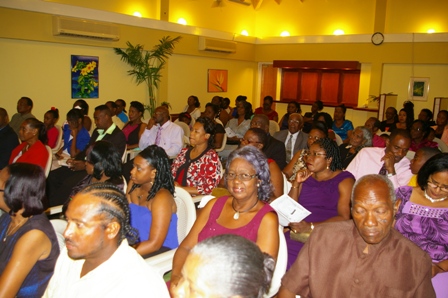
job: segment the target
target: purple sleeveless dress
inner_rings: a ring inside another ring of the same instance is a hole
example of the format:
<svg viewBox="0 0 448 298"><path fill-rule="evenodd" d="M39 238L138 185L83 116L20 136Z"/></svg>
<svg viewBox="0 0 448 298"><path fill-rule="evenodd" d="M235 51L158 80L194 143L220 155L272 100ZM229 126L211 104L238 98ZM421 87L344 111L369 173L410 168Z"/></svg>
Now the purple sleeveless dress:
<svg viewBox="0 0 448 298"><path fill-rule="evenodd" d="M429 254L434 263L437 263L448 259L448 208L433 208L417 204L410 201L413 188L408 186L397 188L396 193L397 199L401 199L401 203L396 216L396 221L395 228L404 236L413 242L422 249ZM448 297L448 272L437 274L432 280L433 286L437 297Z"/></svg>
<svg viewBox="0 0 448 298"><path fill-rule="evenodd" d="M208 238L219 235L226 234L232 234L241 236L245 238L254 242L257 242L258 229L260 225L261 221L266 213L271 212L275 212L269 204L265 204L248 224L242 227L234 229L230 229L222 226L216 222L219 217L226 202L229 196L225 196L217 199L211 210L208 221L198 236L198 243Z"/></svg>
<svg viewBox="0 0 448 298"><path fill-rule="evenodd" d="M345 179L354 177L349 171L342 171L341 173L329 180L323 181L317 181L311 175L303 184L299 199L299 203L312 213L304 219L307 222L319 222L327 220L338 215L339 188L338 190L339 183ZM290 239L289 231L285 233L288 251L288 269L292 266L304 244L300 242Z"/></svg>

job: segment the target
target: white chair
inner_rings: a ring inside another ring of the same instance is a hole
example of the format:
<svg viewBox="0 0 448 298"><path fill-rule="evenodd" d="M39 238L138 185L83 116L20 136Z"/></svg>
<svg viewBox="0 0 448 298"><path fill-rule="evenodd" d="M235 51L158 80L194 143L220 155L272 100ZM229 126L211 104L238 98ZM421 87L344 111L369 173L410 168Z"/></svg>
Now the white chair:
<svg viewBox="0 0 448 298"><path fill-rule="evenodd" d="M44 170L45 172L45 176L48 177L49 173L50 172L53 160L53 152L51 148L47 145L44 147L46 147L48 155L49 155L48 158L46 166Z"/></svg>
<svg viewBox="0 0 448 298"><path fill-rule="evenodd" d="M191 195L187 191L180 187L175 187L175 194L174 198L177 206L178 225L177 228L178 240L179 244L182 242L189 232L194 223L196 219L196 211ZM172 261L175 253L177 249L171 250L146 259L145 260L147 264L155 268L161 276L172 269Z"/></svg>
<svg viewBox="0 0 448 298"><path fill-rule="evenodd" d="M184 132L184 134L188 139L190 135L190 127L185 123L181 121L178 120L180 119L177 119L173 122L182 128Z"/></svg>
<svg viewBox="0 0 448 298"><path fill-rule="evenodd" d="M123 164L127 162L127 158L128 154L127 149L127 145L126 143L125 147L122 157L122 162Z"/></svg>
<svg viewBox="0 0 448 298"><path fill-rule="evenodd" d="M62 147L63 141L62 143L63 132L61 126L57 125L55 125L55 127L58 131L58 137L57 142L55 146L52 150L53 153L55 153Z"/></svg>
<svg viewBox="0 0 448 298"><path fill-rule="evenodd" d="M275 134L274 133L279 131L280 129L279 125L276 121L270 120L269 123L269 132L271 136Z"/></svg>
<svg viewBox="0 0 448 298"><path fill-rule="evenodd" d="M286 271L288 254L287 250L286 241L283 231L283 228L280 224L278 229L279 233L279 247L276 264L271 282L271 285L268 293L263 296L266 297L271 297L275 296L278 292L280 288L281 284L281 279Z"/></svg>
<svg viewBox="0 0 448 298"><path fill-rule="evenodd" d="M335 140L338 146L342 144L343 142L342 138L337 134L335 132Z"/></svg>
<svg viewBox="0 0 448 298"><path fill-rule="evenodd" d="M448 147L442 140L438 138L435 138L432 140L438 144L438 147L440 151L446 153L444 152L448 152Z"/></svg>
<svg viewBox="0 0 448 298"><path fill-rule="evenodd" d="M52 225L55 231L57 238L60 250L62 250L65 246L65 240L63 234L67 226L67 221L60 219L54 219L50 220L50 222Z"/></svg>
<svg viewBox="0 0 448 298"><path fill-rule="evenodd" d="M285 194L289 194L289 192L292 186L291 182L289 181L288 180L284 173L282 171L283 179L283 193Z"/></svg>
<svg viewBox="0 0 448 298"><path fill-rule="evenodd" d="M188 137L184 135L183 138L183 145L184 143L183 148L184 148L188 147L190 144L189 137Z"/></svg>
<svg viewBox="0 0 448 298"><path fill-rule="evenodd" d="M140 148L133 148L135 149L130 149L126 150L127 160L131 160L135 158L138 154L139 153L142 151Z"/></svg>
<svg viewBox="0 0 448 298"><path fill-rule="evenodd" d="M410 160L412 160L414 158L415 154L415 153L416 152L412 151L409 150L406 155L406 157Z"/></svg>
<svg viewBox="0 0 448 298"><path fill-rule="evenodd" d="M224 134L224 136L222 142L222 146L219 148L215 149L216 152L220 152L223 151L226 145L227 139L227 134Z"/></svg>

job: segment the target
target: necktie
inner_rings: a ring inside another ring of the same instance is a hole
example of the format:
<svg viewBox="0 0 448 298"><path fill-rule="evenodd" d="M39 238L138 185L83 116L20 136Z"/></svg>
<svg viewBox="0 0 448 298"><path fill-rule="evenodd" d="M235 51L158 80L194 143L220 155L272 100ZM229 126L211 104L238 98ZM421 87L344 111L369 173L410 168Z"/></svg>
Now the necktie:
<svg viewBox="0 0 448 298"><path fill-rule="evenodd" d="M163 127L159 126L156 136L155 143L155 145L159 145L161 138L161 134L162 128Z"/></svg>
<svg viewBox="0 0 448 298"><path fill-rule="evenodd" d="M387 175L387 171L384 162L383 165L378 174L381 175L385 176Z"/></svg>
<svg viewBox="0 0 448 298"><path fill-rule="evenodd" d="M286 144L286 161L289 163L292 157L292 135L290 135L288 140Z"/></svg>

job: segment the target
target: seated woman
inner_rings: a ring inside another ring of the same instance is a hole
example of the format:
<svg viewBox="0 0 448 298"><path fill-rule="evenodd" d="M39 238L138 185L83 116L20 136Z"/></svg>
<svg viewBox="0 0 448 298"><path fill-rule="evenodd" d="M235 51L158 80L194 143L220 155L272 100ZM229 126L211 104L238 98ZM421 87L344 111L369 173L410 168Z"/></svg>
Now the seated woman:
<svg viewBox="0 0 448 298"><path fill-rule="evenodd" d="M201 116L200 108L200 104L199 100L197 96L192 95L188 97L188 99L187 104L182 112L188 112L191 116L195 120Z"/></svg>
<svg viewBox="0 0 448 298"><path fill-rule="evenodd" d="M1 241L0 250L0 297L38 297L42 296L53 273L54 267L59 254L59 245L55 232L44 212L43 200L45 196L45 186L46 180L43 170L38 166L26 163L17 163L8 166L0 172L0 207L5 213L0 218L0 237Z"/></svg>
<svg viewBox="0 0 448 298"><path fill-rule="evenodd" d="M430 126L425 122L421 120L415 120L412 125L410 130L411 136L411 145L409 149L410 151L414 151L415 152L419 149L423 147L425 147L438 148L438 144L435 142L428 140L428 136L430 132Z"/></svg>
<svg viewBox="0 0 448 298"><path fill-rule="evenodd" d="M176 248L178 246L177 227L177 208L174 198L174 184L173 179L170 173L169 159L165 152L162 148L155 145L151 145L139 153L135 158L133 162L133 168L131 171L131 178L128 187L127 197L130 204L131 220L131 226L135 228L139 231L139 237L138 242L135 246L137 252L145 258L162 252L167 250Z"/></svg>
<svg viewBox="0 0 448 298"><path fill-rule="evenodd" d="M212 143L214 131L214 124L209 118L199 117L196 121L190 133L190 143L192 147L182 149L174 161L171 167L171 172L176 184L182 187L192 195L206 194L210 194L218 184L221 178L221 174L222 170L218 155L212 147Z"/></svg>
<svg viewBox="0 0 448 298"><path fill-rule="evenodd" d="M227 136L227 144L239 144L239 141L250 127L250 120L253 114L252 111L252 105L246 101L239 101L236 108L237 112L237 117L229 120L227 123L226 128L230 128L236 136Z"/></svg>
<svg viewBox="0 0 448 298"><path fill-rule="evenodd" d="M59 160L64 158L63 153L67 157L74 157L80 152L84 150L90 141L90 137L89 133L86 129L82 124L84 117L81 110L75 108L69 111L66 116L67 123L63 127L63 136L64 144L58 151L55 155Z"/></svg>
<svg viewBox="0 0 448 298"><path fill-rule="evenodd" d="M273 258L260 250L254 243L240 236L228 234L225 234L209 238L197 244L191 251L188 256L182 269L183 278L178 287L174 289L174 298L189 297L246 297L261 298L268 293L275 266L275 262Z"/></svg>
<svg viewBox="0 0 448 298"><path fill-rule="evenodd" d="M214 133L212 143L212 147L213 149L217 149L221 148L224 137L225 132L224 128L221 124L216 122L216 118L218 114L220 108L216 105L211 103L207 103L206 108L203 116L211 120L215 125Z"/></svg>
<svg viewBox="0 0 448 298"><path fill-rule="evenodd" d="M448 153L440 153L427 161L422 167L417 176L417 187L411 187L407 186L401 187L396 190L397 201L400 205L396 214L396 220L395 227L399 232L412 241L422 249L427 252L433 261L432 280L433 286L437 297L445 297L448 292L448 239L447 235L448 227Z"/></svg>
<svg viewBox="0 0 448 298"><path fill-rule="evenodd" d="M82 125L89 133L92 127L92 121L90 117L88 116L89 110L89 106L85 100L79 99L73 104L73 109L79 109L81 112L83 116Z"/></svg>
<svg viewBox="0 0 448 298"><path fill-rule="evenodd" d="M349 138L349 144L342 144L339 146L339 150L341 158L342 165L342 169L346 169L350 163L360 150L365 147L372 147L372 135L369 129L363 126L358 126L352 133Z"/></svg>
<svg viewBox="0 0 448 298"><path fill-rule="evenodd" d="M314 226L326 222L341 221L350 219L350 200L352 188L355 180L352 174L346 171L342 171L342 165L337 144L332 140L328 138L324 138L316 141L310 146L309 153L305 156L306 168L299 171L290 191L289 195L300 203L304 207L310 211L310 215L300 222L294 222L289 224L291 231L286 233L286 237L288 250L288 268L293 264L296 259L299 252L303 246L302 242L294 240L301 236L307 236L314 228Z"/></svg>
<svg viewBox="0 0 448 298"><path fill-rule="evenodd" d="M241 141L240 147L248 146L253 146L257 148L261 151L265 145L266 147L267 139L267 135L265 131L259 128L250 128L246 133L244 137ZM273 200L284 194L283 185L283 176L281 171L279 167L275 161L268 158L269 170L271 175L270 179L273 187L272 192L273 196L269 199Z"/></svg>
<svg viewBox="0 0 448 298"><path fill-rule="evenodd" d="M197 243L213 236L224 234L230 234L239 235L256 243L261 250L276 259L279 245L278 224L278 218L274 211L267 202L271 196L271 188L269 168L266 158L262 152L252 146L247 146L231 152L227 161L225 180L226 186L231 195L211 200L201 211L188 235L180 245L175 254L173 261L173 267L171 279L171 290L177 285L182 277L181 269L189 252Z"/></svg>
<svg viewBox="0 0 448 298"><path fill-rule="evenodd" d="M304 158L308 152L308 149L304 149L296 152L291 160L283 170L283 172L290 182L295 181L297 172L307 167ZM308 136L307 144L308 148L316 141L328 137L328 130L324 123L318 121L313 124Z"/></svg>
<svg viewBox="0 0 448 298"><path fill-rule="evenodd" d="M289 116L294 113L299 113L300 115L302 111L301 110L300 104L296 101L291 101L290 103L289 101L287 108L287 112L281 119L279 123L280 129L281 130L289 129L288 128L288 124Z"/></svg>
<svg viewBox="0 0 448 298"><path fill-rule="evenodd" d="M448 111L446 110L442 110L438 113L436 121L436 125L431 127L435 130L435 137L441 139L442 139L442 136L444 133L448 128L447 123L448 125Z"/></svg>
<svg viewBox="0 0 448 298"><path fill-rule="evenodd" d="M140 138L143 133L145 129L147 124L142 122L142 118L144 113L144 107L142 103L135 101L130 102L129 115L129 121L125 125L122 130L126 137L127 149L133 149L138 147Z"/></svg>
<svg viewBox="0 0 448 298"><path fill-rule="evenodd" d="M398 116L398 121L399 122L395 123L395 128L393 129L405 129L410 130L411 126L412 126L413 120L410 116L408 116L407 110L403 108L403 109L400 110Z"/></svg>
<svg viewBox="0 0 448 298"><path fill-rule="evenodd" d="M345 119L346 109L345 105L343 104L336 107L335 108L334 113L334 117L333 115L334 120L332 128L334 132L340 136L344 143L348 143L349 139L348 138L353 129L353 125L351 121Z"/></svg>
<svg viewBox="0 0 448 298"><path fill-rule="evenodd" d="M34 118L31 118L24 120L20 127L19 133L19 137L22 143L17 146L12 152L9 161L9 165L17 162L29 163L37 165L45 169L47 162L50 157L45 145L47 141L47 136L45 127L43 123L38 120Z"/></svg>
<svg viewBox="0 0 448 298"><path fill-rule="evenodd" d="M55 126L55 125L59 118L59 110L53 107L52 106L51 110L47 111L44 116L44 124L46 128L47 134L47 144L50 148L55 149L58 139L59 135L59 131Z"/></svg>
<svg viewBox="0 0 448 298"><path fill-rule="evenodd" d="M272 96L269 96L269 95L264 97L263 103L262 107L256 108L254 112L254 114L263 114L267 116L269 120L271 120L277 122L278 122L278 113L272 108L273 100Z"/></svg>

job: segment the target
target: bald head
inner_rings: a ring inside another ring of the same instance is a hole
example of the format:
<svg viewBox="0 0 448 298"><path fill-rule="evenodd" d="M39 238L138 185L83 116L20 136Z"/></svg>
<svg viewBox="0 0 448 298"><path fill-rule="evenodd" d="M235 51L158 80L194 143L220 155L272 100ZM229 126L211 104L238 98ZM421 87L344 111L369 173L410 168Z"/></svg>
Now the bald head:
<svg viewBox="0 0 448 298"><path fill-rule="evenodd" d="M267 134L269 131L269 119L266 115L262 114L256 114L252 119L250 125L251 128L257 127L263 129Z"/></svg>

